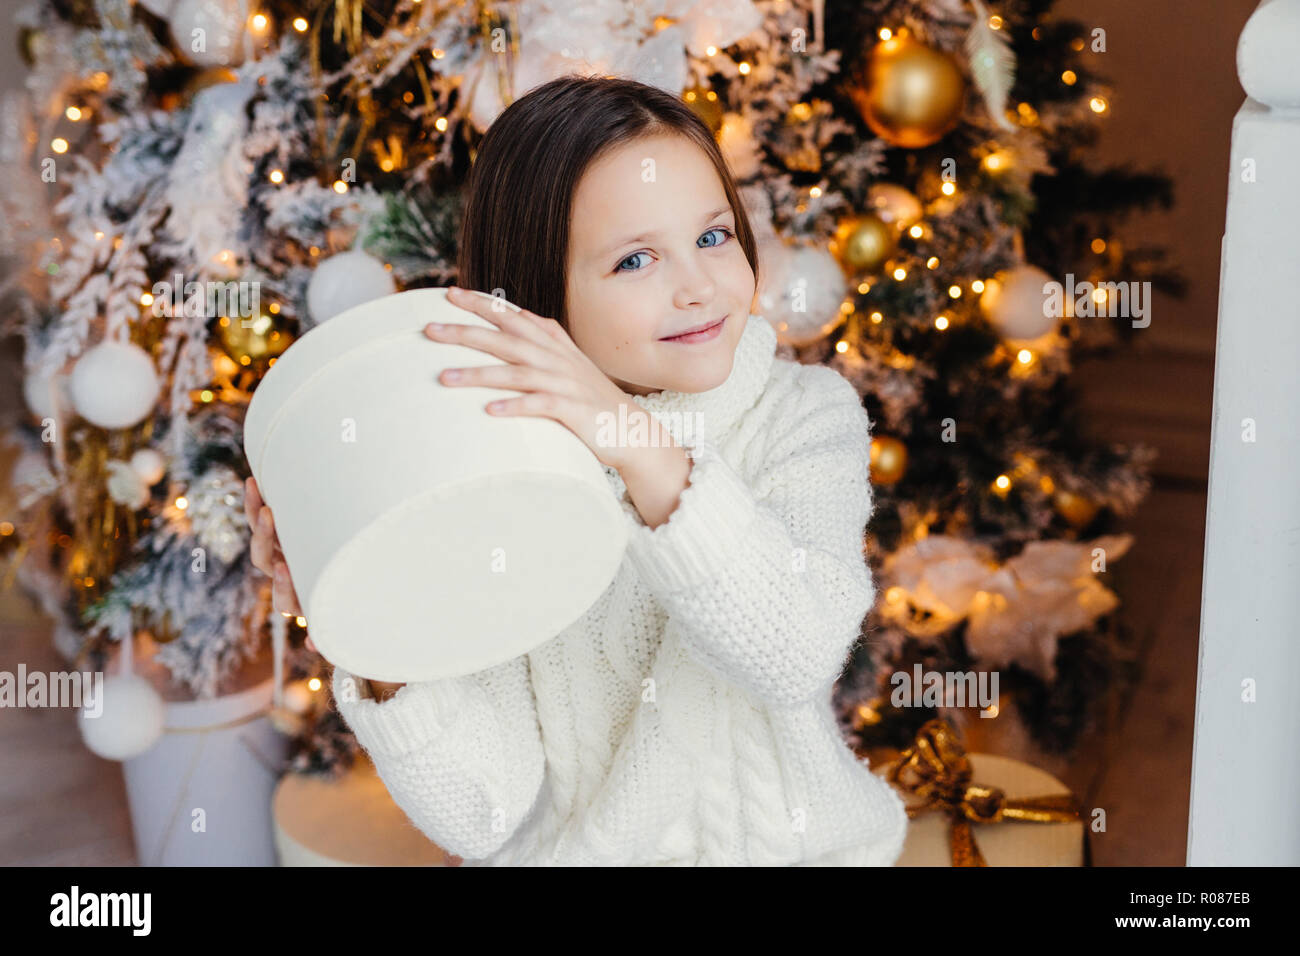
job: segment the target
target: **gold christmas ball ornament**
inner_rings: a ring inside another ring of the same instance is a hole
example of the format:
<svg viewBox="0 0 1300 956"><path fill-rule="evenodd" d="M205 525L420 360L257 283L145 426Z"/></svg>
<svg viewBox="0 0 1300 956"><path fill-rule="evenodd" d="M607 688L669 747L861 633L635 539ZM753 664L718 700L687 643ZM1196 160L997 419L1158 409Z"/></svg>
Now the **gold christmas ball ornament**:
<svg viewBox="0 0 1300 956"><path fill-rule="evenodd" d="M715 135L721 130L723 124L724 108L715 90L695 86L684 91L683 98L690 109L700 117Z"/></svg>
<svg viewBox="0 0 1300 956"><path fill-rule="evenodd" d="M896 248L897 230L874 213L848 217L839 224L830 242L830 250L847 272L853 273L878 271Z"/></svg>
<svg viewBox="0 0 1300 956"><path fill-rule="evenodd" d="M875 215L901 232L906 231L923 217L923 208L919 199L906 188L890 183L878 183L869 188L867 199L868 204Z"/></svg>
<svg viewBox="0 0 1300 956"><path fill-rule="evenodd" d="M957 124L964 108L966 83L960 68L951 56L906 36L896 36L877 43L856 73L849 92L863 119L876 134L894 146L913 149L928 146L939 140Z"/></svg>
<svg viewBox="0 0 1300 956"><path fill-rule="evenodd" d="M1063 489L1057 491L1053 497L1053 505L1056 512L1069 524L1077 530L1087 527L1093 520L1101 508L1098 504L1078 494Z"/></svg>
<svg viewBox="0 0 1300 956"><path fill-rule="evenodd" d="M902 441L892 436L872 437L870 449L870 476L873 484L884 486L893 485L903 478L907 464L907 449Z"/></svg>
<svg viewBox="0 0 1300 956"><path fill-rule="evenodd" d="M258 315L250 317L222 316L217 321L217 336L222 349L229 357L241 366L259 365L283 353L293 341L287 329L285 320L280 316L263 311Z"/></svg>

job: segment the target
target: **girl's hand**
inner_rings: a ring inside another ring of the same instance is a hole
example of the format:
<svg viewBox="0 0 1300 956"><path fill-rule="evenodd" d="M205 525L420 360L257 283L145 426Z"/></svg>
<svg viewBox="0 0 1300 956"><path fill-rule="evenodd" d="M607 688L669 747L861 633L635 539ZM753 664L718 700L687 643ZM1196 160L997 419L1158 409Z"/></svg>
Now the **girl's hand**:
<svg viewBox="0 0 1300 956"><path fill-rule="evenodd" d="M507 365L443 370L438 381L447 386L466 385L514 390L529 393L488 404L486 411L498 415L534 415L550 418L563 425L584 442L602 464L622 470L629 461L629 448L601 446L597 440L600 413L607 412L617 418L620 404L632 405L632 398L610 380L576 345L556 320L540 316L486 293L452 287L447 292L448 301L491 322L498 330L458 324L425 326L425 333L431 340L472 347L503 359ZM629 417L638 410L632 406Z"/></svg>
<svg viewBox="0 0 1300 956"><path fill-rule="evenodd" d="M253 533L250 545L251 559L255 567L273 577L272 597L274 610L298 616L303 614L275 529L273 516L270 508L264 504L255 479L251 477L246 480L244 501L246 516ZM308 637L306 644L314 653L317 649Z"/></svg>

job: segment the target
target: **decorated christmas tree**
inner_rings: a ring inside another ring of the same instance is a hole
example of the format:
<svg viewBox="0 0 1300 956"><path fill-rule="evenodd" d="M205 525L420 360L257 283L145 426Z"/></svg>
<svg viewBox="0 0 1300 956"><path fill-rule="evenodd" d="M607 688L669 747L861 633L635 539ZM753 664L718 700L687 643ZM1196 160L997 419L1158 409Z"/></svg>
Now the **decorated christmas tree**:
<svg viewBox="0 0 1300 956"><path fill-rule="evenodd" d="M28 82L2 104L9 186L2 199L5 333L23 336L27 417L9 438L23 446L12 478L21 510L2 526L7 569L52 617L60 650L83 665L101 664L112 643L147 637L170 674L201 698L270 640L285 660L281 724L295 735L295 769L336 770L357 748L327 700L325 663L303 646L309 622L272 612L267 578L251 566L243 504L242 417L259 380L293 341L346 307L398 290L454 283L461 189L484 131L512 100L563 73L618 73L680 94L713 130L738 179L761 245L760 313L777 328L783 357L834 367L857 387L874 424L871 457L877 504L865 543L881 594L836 696L847 732L866 734L881 721L887 674L912 667L1004 670L1017 682L1034 736L1067 748L1120 675L1124 628L1106 573L1131 543L1113 526L1144 498L1151 451L1087 441L1069 380L1075 360L1128 344L1145 324L1150 288L1181 289L1158 251L1127 244L1118 231L1126 212L1172 199L1160 175L1088 168L1083 159L1110 107L1106 85L1092 70L1105 32L1053 17L1049 0L860 0L850 3L797 0L518 2L419 0L30 0L18 13Z"/></svg>

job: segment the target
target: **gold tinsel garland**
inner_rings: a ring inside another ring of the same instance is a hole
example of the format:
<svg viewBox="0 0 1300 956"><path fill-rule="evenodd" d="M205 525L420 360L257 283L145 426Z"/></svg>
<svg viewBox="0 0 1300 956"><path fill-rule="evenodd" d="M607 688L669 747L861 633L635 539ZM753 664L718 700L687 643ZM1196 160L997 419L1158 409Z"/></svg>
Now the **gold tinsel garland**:
<svg viewBox="0 0 1300 956"><path fill-rule="evenodd" d="M106 491L107 464L110 459L129 459L134 450L145 445L152 435L154 420L150 418L134 429L110 432L88 425L67 429L67 478L71 493L65 498L74 546L64 567L64 575L77 600L78 613L82 612L107 590L109 579L136 542L139 530L135 512L118 504Z"/></svg>

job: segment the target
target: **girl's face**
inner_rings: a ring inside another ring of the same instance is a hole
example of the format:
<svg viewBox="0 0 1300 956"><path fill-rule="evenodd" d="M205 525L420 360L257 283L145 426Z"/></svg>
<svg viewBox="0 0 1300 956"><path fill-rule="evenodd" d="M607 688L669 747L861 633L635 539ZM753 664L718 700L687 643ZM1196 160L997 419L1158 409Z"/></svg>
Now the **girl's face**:
<svg viewBox="0 0 1300 956"><path fill-rule="evenodd" d="M664 389L701 393L725 382L755 299L755 276L735 234L735 217L715 168L701 148L680 135L657 135L617 146L590 166L579 182L573 202L567 283L568 331L574 342L613 382L629 394L647 395ZM668 338L724 319L720 332L708 341L689 343Z"/></svg>

